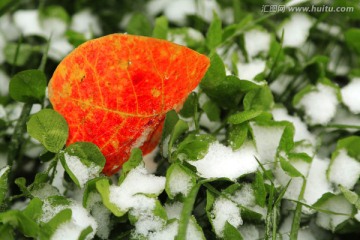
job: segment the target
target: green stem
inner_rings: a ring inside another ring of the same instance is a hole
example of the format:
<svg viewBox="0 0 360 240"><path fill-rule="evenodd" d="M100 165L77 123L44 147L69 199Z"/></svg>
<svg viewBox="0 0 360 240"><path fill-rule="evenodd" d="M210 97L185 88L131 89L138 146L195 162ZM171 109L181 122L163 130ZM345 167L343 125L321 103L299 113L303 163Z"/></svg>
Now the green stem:
<svg viewBox="0 0 360 240"><path fill-rule="evenodd" d="M305 192L306 184L306 180L307 179L303 178L303 184L298 198L299 202L297 203L293 220L291 228L290 236L290 240L296 240L298 236L298 231L300 227L301 213L302 208L302 204L300 202L303 198Z"/></svg>
<svg viewBox="0 0 360 240"><path fill-rule="evenodd" d="M197 195L201 185L201 182L198 182L191 190L187 198L185 199L182 211L180 216L178 230L178 234L175 239L178 240L186 240L186 236L188 224L193 208L196 198Z"/></svg>
<svg viewBox="0 0 360 240"><path fill-rule="evenodd" d="M21 115L20 116L15 126L14 132L11 139L9 146L8 156L7 163L10 167L10 171L8 179L8 184L11 184L13 176L12 172L12 168L14 163L17 159L19 155L19 150L21 146L23 135L26 129L25 128L26 122L30 113L32 107L32 103L25 103L22 109Z"/></svg>

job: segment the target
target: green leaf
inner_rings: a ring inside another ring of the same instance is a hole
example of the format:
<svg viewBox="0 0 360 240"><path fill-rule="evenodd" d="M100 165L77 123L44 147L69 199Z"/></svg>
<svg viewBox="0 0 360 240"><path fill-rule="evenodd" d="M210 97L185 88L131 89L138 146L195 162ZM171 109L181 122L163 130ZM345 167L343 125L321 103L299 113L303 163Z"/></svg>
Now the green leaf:
<svg viewBox="0 0 360 240"><path fill-rule="evenodd" d="M291 177L303 177L303 176L296 168L291 165L291 163L284 158L283 157L279 157L281 168Z"/></svg>
<svg viewBox="0 0 360 240"><path fill-rule="evenodd" d="M43 240L50 239L50 236L52 236L60 225L67 222L71 220L72 216L72 210L68 208L62 210L53 217L53 218L43 225L44 232L42 238Z"/></svg>
<svg viewBox="0 0 360 240"><path fill-rule="evenodd" d="M216 12L213 12L213 16L214 16L212 21L207 32L206 38L205 42L207 47L211 50L214 49L221 43L222 39L222 24L220 19L217 15Z"/></svg>
<svg viewBox="0 0 360 240"><path fill-rule="evenodd" d="M33 198L29 203L25 209L23 211L24 215L34 220L34 221L38 221L41 216L43 212L42 208L43 204L43 202L38 198Z"/></svg>
<svg viewBox="0 0 360 240"><path fill-rule="evenodd" d="M118 208L114 203L110 202L110 187L109 180L107 179L100 179L100 180L96 182L96 188L100 194L103 202L104 206L108 208L115 216L119 217L123 216L126 212Z"/></svg>
<svg viewBox="0 0 360 240"><path fill-rule="evenodd" d="M228 122L232 124L240 124L250 120L257 117L258 116L264 111L261 110L245 110L247 111L240 112L232 115L228 118Z"/></svg>
<svg viewBox="0 0 360 240"><path fill-rule="evenodd" d="M120 185L125 179L127 175L130 171L138 166L142 163L143 163L142 152L139 148L134 148L133 150L132 148L131 154L128 161L125 162L122 167L121 175L120 175L118 184Z"/></svg>
<svg viewBox="0 0 360 240"><path fill-rule="evenodd" d="M220 56L214 53L210 57L210 67L200 85L206 94L213 100L221 106L228 108L236 107L240 101L243 95L242 86L242 81L235 76L226 76L224 64Z"/></svg>
<svg viewBox="0 0 360 240"><path fill-rule="evenodd" d="M157 18L156 17L154 29L152 35L155 38L162 39L166 40L167 39L168 29L168 21L166 17L164 16L162 16Z"/></svg>
<svg viewBox="0 0 360 240"><path fill-rule="evenodd" d="M360 137L358 136L351 136L342 139L337 142L337 145L336 150L332 155L332 160L335 159L341 149L346 149L349 156L358 160L360 160L360 147L359 149L360 143Z"/></svg>
<svg viewBox="0 0 360 240"><path fill-rule="evenodd" d="M152 32L152 28L148 18L143 14L141 13L135 13L130 19L130 20L126 28L126 32L129 34L139 35L146 36L151 36Z"/></svg>
<svg viewBox="0 0 360 240"><path fill-rule="evenodd" d="M180 111L180 115L186 118L194 117L197 107L198 102L197 93L193 92L188 96L188 97L185 102L181 110Z"/></svg>
<svg viewBox="0 0 360 240"><path fill-rule="evenodd" d="M188 126L186 122L180 119L179 119L175 125L171 134L170 139L168 145L168 155L170 158L169 160L171 161L171 157L172 147L174 143L180 136L182 134L187 130L188 130Z"/></svg>
<svg viewBox="0 0 360 240"><path fill-rule="evenodd" d="M85 38L84 34L74 31L70 29L66 31L65 35L70 43L75 47L77 47L87 41L86 36Z"/></svg>
<svg viewBox="0 0 360 240"><path fill-rule="evenodd" d="M262 87L258 89L252 90L246 94L243 101L245 111L246 110L261 110L265 111L267 110L271 110L274 105L274 101L273 96L269 87L267 86L262 86Z"/></svg>
<svg viewBox="0 0 360 240"><path fill-rule="evenodd" d="M208 135L202 134L203 135L190 134L180 143L178 145L177 149L175 153L177 158L180 159L192 160L196 160L200 159L204 157L208 151L209 145L216 140L212 135Z"/></svg>
<svg viewBox="0 0 360 240"><path fill-rule="evenodd" d="M6 224L0 224L0 237L1 235L2 239L7 240L15 240L14 235L14 231L12 227L10 225Z"/></svg>
<svg viewBox="0 0 360 240"><path fill-rule="evenodd" d="M47 19L48 18L56 18L65 22L65 23L69 23L71 19L66 11L62 6L58 5L50 5L52 6L47 6L44 8L40 8L40 12L39 17L40 17L40 21L43 21Z"/></svg>
<svg viewBox="0 0 360 240"><path fill-rule="evenodd" d="M12 65L19 66L24 66L29 60L33 52L35 52L35 51L34 47L29 44L25 44L23 43L19 45L18 43L8 43L4 49L5 61Z"/></svg>
<svg viewBox="0 0 360 240"><path fill-rule="evenodd" d="M44 109L39 112L31 116L31 117L27 124L27 130L30 136L34 138L44 145L44 146L48 151L56 153L62 149L65 144L68 137L68 133L69 131L67 123L65 119L58 113L53 110L49 109Z"/></svg>
<svg viewBox="0 0 360 240"><path fill-rule="evenodd" d="M10 171L10 167L8 166L6 166L0 169L0 209L3 204L8 192L8 175Z"/></svg>
<svg viewBox="0 0 360 240"><path fill-rule="evenodd" d="M267 196L264 179L262 173L259 171L257 171L255 176L255 180L253 183L253 187L255 194L255 200L258 205L262 207L264 207L266 203L266 194Z"/></svg>
<svg viewBox="0 0 360 240"><path fill-rule="evenodd" d="M359 210L360 210L360 199L359 195L355 192L351 191L344 187L340 185L339 188L343 194L345 198Z"/></svg>
<svg viewBox="0 0 360 240"><path fill-rule="evenodd" d="M89 226L83 230L82 231L78 239L79 240L86 240L88 235L93 232L93 230L91 226Z"/></svg>
<svg viewBox="0 0 360 240"><path fill-rule="evenodd" d="M45 92L47 84L46 76L42 71L38 70L26 70L21 72L20 72L13 76L10 82L9 89L10 96L17 101L28 103L41 103L45 96Z"/></svg>
<svg viewBox="0 0 360 240"><path fill-rule="evenodd" d="M226 222L224 228L224 240L243 240L243 237L242 237L240 232L237 229L237 228L232 225L227 221Z"/></svg>
<svg viewBox="0 0 360 240"><path fill-rule="evenodd" d="M206 114L210 121L220 121L220 117L221 111L218 105L214 102L210 100L206 102L205 102L202 108Z"/></svg>
<svg viewBox="0 0 360 240"><path fill-rule="evenodd" d="M95 144L88 142L75 142L67 147L64 151L61 151L59 156L62 164L66 171L69 175L72 180L80 187L84 187L85 183L89 180L98 176L104 167L106 160L100 150ZM79 175L78 170L82 173Z"/></svg>
<svg viewBox="0 0 360 240"><path fill-rule="evenodd" d="M40 231L40 229L37 223L26 215L18 210L8 210L8 211L0 213L0 223L7 224L8 224L19 230L26 236L28 237L37 238L38 235Z"/></svg>
<svg viewBox="0 0 360 240"><path fill-rule="evenodd" d="M359 42L360 36L360 29L358 28L351 28L344 33L345 39L346 44L353 50L358 54L360 54L360 40Z"/></svg>
<svg viewBox="0 0 360 240"><path fill-rule="evenodd" d="M245 123L241 124L231 125L228 130L228 142L230 146L231 146L233 150L239 149L245 141L247 139L248 135L249 128L247 123Z"/></svg>

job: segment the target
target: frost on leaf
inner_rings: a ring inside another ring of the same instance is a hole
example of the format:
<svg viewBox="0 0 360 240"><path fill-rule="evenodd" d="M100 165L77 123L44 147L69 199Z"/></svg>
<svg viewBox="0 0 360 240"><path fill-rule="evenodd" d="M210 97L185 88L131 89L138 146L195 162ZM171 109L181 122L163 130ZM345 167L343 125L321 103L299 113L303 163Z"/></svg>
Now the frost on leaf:
<svg viewBox="0 0 360 240"><path fill-rule="evenodd" d="M107 159L103 172L109 175L115 173L128 158L132 147L142 145L141 149L146 154L155 148L161 135L162 126L166 112L173 109L179 110L189 93L197 86L204 75L209 65L209 59L205 56L187 48L162 40L145 37L120 34L113 34L86 42L66 57L58 66L49 84L49 98L55 110L62 114L68 123L70 131L67 145L79 141L88 141L96 144Z"/></svg>

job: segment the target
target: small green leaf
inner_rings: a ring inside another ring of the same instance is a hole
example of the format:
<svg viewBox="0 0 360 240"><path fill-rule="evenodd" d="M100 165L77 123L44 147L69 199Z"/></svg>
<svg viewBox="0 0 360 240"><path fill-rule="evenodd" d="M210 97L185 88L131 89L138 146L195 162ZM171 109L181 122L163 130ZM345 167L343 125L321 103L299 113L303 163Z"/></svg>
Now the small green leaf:
<svg viewBox="0 0 360 240"><path fill-rule="evenodd" d="M65 144L68 137L68 133L69 131L67 123L65 119L58 113L53 110L49 109L44 109L39 112L33 115L30 119L27 124L27 130L30 136L36 139L43 144L46 149L51 152L57 153L62 149Z"/></svg>
<svg viewBox="0 0 360 240"><path fill-rule="evenodd" d="M354 158L360 160L360 147L359 149L360 143L360 137L358 136L352 136L341 139L337 143L336 151L332 154L332 161L338 154L339 150L344 149L346 149L349 156Z"/></svg>
<svg viewBox="0 0 360 240"><path fill-rule="evenodd" d="M128 161L125 162L122 167L121 175L120 175L118 184L120 185L124 180L125 179L127 174L133 169L140 165L142 162L143 164L142 151L138 148L134 148L133 150L132 148L131 154Z"/></svg>
<svg viewBox="0 0 360 240"><path fill-rule="evenodd" d="M279 157L281 168L291 177L303 177L303 176L296 168L291 165L291 163L284 158L283 157Z"/></svg>
<svg viewBox="0 0 360 240"><path fill-rule="evenodd" d="M180 115L186 118L194 117L198 102L197 101L197 94L194 92L192 92L188 97L185 102L181 110L180 111Z"/></svg>
<svg viewBox="0 0 360 240"><path fill-rule="evenodd" d="M70 43L75 47L77 47L88 40L86 38L84 35L84 34L74 31L70 29L66 31L65 35Z"/></svg>
<svg viewBox="0 0 360 240"><path fill-rule="evenodd" d="M274 105L274 99L271 91L269 87L267 86L262 86L261 88L257 89L251 91L246 94L243 101L244 103L244 109L247 110L261 110L265 111L267 110L271 110Z"/></svg>
<svg viewBox="0 0 360 240"><path fill-rule="evenodd" d="M249 128L247 123L245 123L241 124L231 125L228 130L228 142L230 146L231 146L233 150L239 149L245 141L247 139Z"/></svg>
<svg viewBox="0 0 360 240"><path fill-rule="evenodd" d="M49 221L45 224L43 226L44 231L42 240L43 239L50 239L50 235L51 237L56 231L58 227L62 224L67 222L71 220L72 216L72 210L68 208L62 210L58 213Z"/></svg>
<svg viewBox="0 0 360 240"><path fill-rule="evenodd" d="M100 180L96 182L96 188L100 194L103 202L104 206L108 208L115 216L119 217L123 216L126 212L123 211L117 207L114 203L110 202L110 187L109 180L107 179L100 179Z"/></svg>
<svg viewBox="0 0 360 240"><path fill-rule="evenodd" d="M87 237L91 232L92 234L93 230L91 226L89 226L83 230L82 231L78 239L79 240L84 240L88 239Z"/></svg>
<svg viewBox="0 0 360 240"><path fill-rule="evenodd" d="M200 135L190 134L180 143L179 144L175 153L178 159L195 160L196 160L200 159L204 157L208 151L209 145L217 139L211 135L206 135L204 134Z"/></svg>
<svg viewBox="0 0 360 240"><path fill-rule="evenodd" d="M220 19L214 11L213 14L214 16L212 21L207 32L206 38L205 42L207 47L211 50L214 49L221 43L222 39L222 23Z"/></svg>
<svg viewBox="0 0 360 240"><path fill-rule="evenodd" d="M24 44L24 43L19 45L18 43L8 43L4 49L4 53L6 61L10 64L17 66L22 66L26 64L29 60L32 54L35 50L30 44Z"/></svg>
<svg viewBox="0 0 360 240"><path fill-rule="evenodd" d="M155 38L162 39L166 40L167 39L168 29L168 21L166 17L162 16L157 18L156 17L155 24L152 36Z"/></svg>
<svg viewBox="0 0 360 240"><path fill-rule="evenodd" d="M19 210L8 210L8 211L0 213L0 223L7 224L8 224L21 231L25 236L34 238L36 239L40 231L40 229L37 223Z"/></svg>
<svg viewBox="0 0 360 240"><path fill-rule="evenodd" d="M80 187L84 187L85 183L91 179L98 176L102 170L105 164L106 160L100 150L95 144L88 142L75 142L67 147L65 150L60 152L60 160L66 171L74 182Z"/></svg>
<svg viewBox="0 0 360 240"><path fill-rule="evenodd" d="M206 102L205 102L202 108L206 114L210 121L220 121L220 117L221 111L218 105L214 102L210 100Z"/></svg>
<svg viewBox="0 0 360 240"><path fill-rule="evenodd" d="M168 155L170 158L171 161L171 157L172 147L174 143L180 136L182 134L187 130L188 130L188 126L186 122L180 119L179 119L175 125L171 134L170 139L168 145Z"/></svg>
<svg viewBox="0 0 360 240"><path fill-rule="evenodd" d="M240 232L237 229L237 228L232 225L227 221L226 222L224 228L224 240L243 240L243 237L242 237Z"/></svg>
<svg viewBox="0 0 360 240"><path fill-rule="evenodd" d="M9 89L10 96L17 101L28 103L41 103L45 96L45 92L47 84L46 76L42 71L38 70L26 70L21 72L20 72L13 76L10 82Z"/></svg>
<svg viewBox="0 0 360 240"><path fill-rule="evenodd" d="M345 198L359 210L360 210L360 198L358 194L352 191L351 191L344 187L340 185L339 188L343 194Z"/></svg>
<svg viewBox="0 0 360 240"><path fill-rule="evenodd" d="M255 180L253 183L253 187L255 194L255 200L258 205L262 207L264 207L266 202L266 191L264 179L262 173L259 171L257 171L255 176Z"/></svg>
<svg viewBox="0 0 360 240"><path fill-rule="evenodd" d="M52 6L47 6L44 8L40 8L40 20L43 21L47 19L48 18L55 18L64 21L65 23L69 23L71 19L66 11L62 6L58 5L50 5Z"/></svg>
<svg viewBox="0 0 360 240"><path fill-rule="evenodd" d="M360 54L360 40L359 42L360 36L360 29L358 28L352 28L348 30L347 30L344 35L345 37L345 41L350 48L359 54Z"/></svg>
<svg viewBox="0 0 360 240"><path fill-rule="evenodd" d="M228 122L232 124L240 124L250 120L257 117L258 116L264 111L261 110L245 110L247 111L240 112L232 115L228 118Z"/></svg>
<svg viewBox="0 0 360 240"><path fill-rule="evenodd" d="M139 35L146 36L151 36L152 30L152 28L148 18L143 14L141 13L135 13L130 19L130 20L126 28L126 32L129 34Z"/></svg>
<svg viewBox="0 0 360 240"><path fill-rule="evenodd" d="M42 214L43 210L42 211L43 202L38 198L33 198L29 203L25 209L23 211L24 215L25 215L30 218L36 221L38 221L38 220Z"/></svg>

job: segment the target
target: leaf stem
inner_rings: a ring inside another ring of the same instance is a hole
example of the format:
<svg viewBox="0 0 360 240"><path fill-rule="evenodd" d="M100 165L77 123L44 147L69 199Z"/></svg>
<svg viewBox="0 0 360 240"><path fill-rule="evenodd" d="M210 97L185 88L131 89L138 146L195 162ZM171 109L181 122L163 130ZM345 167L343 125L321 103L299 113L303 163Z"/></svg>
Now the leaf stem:
<svg viewBox="0 0 360 240"><path fill-rule="evenodd" d="M178 240L186 240L186 236L188 224L193 208L198 192L202 183L200 180L193 188L192 188L187 198L185 199L182 211L180 216L178 230L178 234L175 239Z"/></svg>
<svg viewBox="0 0 360 240"><path fill-rule="evenodd" d="M290 240L296 240L298 237L298 231L300 227L301 214L302 206L302 205L299 201L296 206L296 207L295 211L291 228L290 236ZM303 183L299 196L298 201L302 200L305 192L306 184L306 179L307 178L303 177Z"/></svg>

